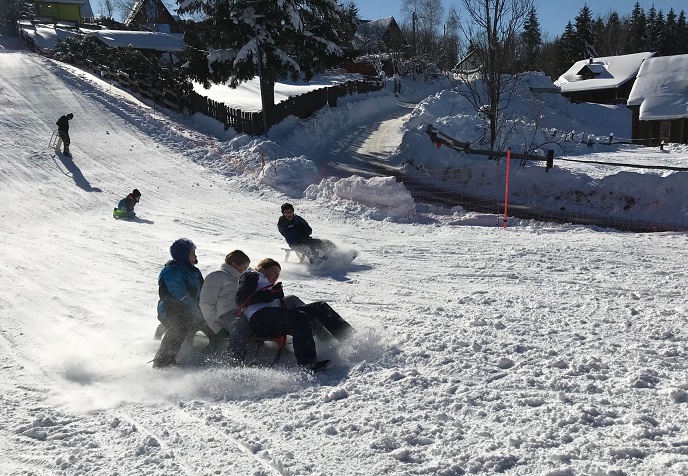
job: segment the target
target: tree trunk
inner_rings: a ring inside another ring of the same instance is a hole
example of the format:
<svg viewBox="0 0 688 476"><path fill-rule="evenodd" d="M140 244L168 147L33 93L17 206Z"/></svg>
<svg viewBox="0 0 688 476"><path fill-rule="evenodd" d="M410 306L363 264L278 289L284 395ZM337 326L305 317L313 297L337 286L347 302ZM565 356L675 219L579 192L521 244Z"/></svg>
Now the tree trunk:
<svg viewBox="0 0 688 476"><path fill-rule="evenodd" d="M262 109L264 120L265 133L266 135L268 130L274 123L274 118L272 114L274 106L274 92L275 82L265 78L261 78L260 82L261 98Z"/></svg>

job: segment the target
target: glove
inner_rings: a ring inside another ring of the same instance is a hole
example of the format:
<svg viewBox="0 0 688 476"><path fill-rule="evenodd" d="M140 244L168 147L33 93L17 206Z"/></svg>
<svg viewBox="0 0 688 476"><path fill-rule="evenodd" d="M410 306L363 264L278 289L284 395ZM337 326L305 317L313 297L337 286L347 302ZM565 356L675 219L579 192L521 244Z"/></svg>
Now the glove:
<svg viewBox="0 0 688 476"><path fill-rule="evenodd" d="M280 299L284 298L284 293L281 282L279 282L274 285L273 286L270 290L271 297L274 299Z"/></svg>

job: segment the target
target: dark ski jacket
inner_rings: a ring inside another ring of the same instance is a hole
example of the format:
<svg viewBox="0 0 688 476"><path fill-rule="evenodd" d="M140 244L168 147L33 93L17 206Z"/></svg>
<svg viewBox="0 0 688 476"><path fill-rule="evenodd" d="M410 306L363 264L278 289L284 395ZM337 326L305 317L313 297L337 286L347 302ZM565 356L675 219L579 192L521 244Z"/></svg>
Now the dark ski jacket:
<svg viewBox="0 0 688 476"><path fill-rule="evenodd" d="M161 322L165 322L166 317L172 314L196 321L205 322L199 305L201 289L204 281L200 270L194 266L188 267L174 260L169 260L161 271L158 280L159 287L158 318Z"/></svg>
<svg viewBox="0 0 688 476"><path fill-rule="evenodd" d="M236 305L242 310L246 307L251 305L263 303L269 303L277 299L281 299L285 296L282 289L263 288L259 289L258 287L261 275L258 271L249 269L240 276L239 280L238 289L235 298Z"/></svg>
<svg viewBox="0 0 688 476"><path fill-rule="evenodd" d="M281 216L278 221L278 229L289 245L306 242L309 240L313 230L303 218L295 214L291 220L287 220L284 216Z"/></svg>
<svg viewBox="0 0 688 476"><path fill-rule="evenodd" d="M67 116L68 115L64 115L60 117L56 123L58 127L58 131L67 132L69 131L69 120Z"/></svg>
<svg viewBox="0 0 688 476"><path fill-rule="evenodd" d="M127 197L123 199L118 203L118 207L121 211L129 213L133 212L137 202L131 193Z"/></svg>

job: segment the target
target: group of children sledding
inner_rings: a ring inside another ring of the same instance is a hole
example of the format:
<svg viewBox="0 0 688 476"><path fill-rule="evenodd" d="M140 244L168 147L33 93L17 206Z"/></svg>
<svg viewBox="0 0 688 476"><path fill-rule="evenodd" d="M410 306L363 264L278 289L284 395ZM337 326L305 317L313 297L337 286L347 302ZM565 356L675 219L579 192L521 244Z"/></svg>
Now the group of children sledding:
<svg viewBox="0 0 688 476"><path fill-rule="evenodd" d="M294 354L299 365L312 372L323 370L329 365L329 360L318 360L314 336L325 341L331 339L344 340L354 333L353 327L325 302L305 303L295 296L286 296L279 278L281 265L271 257L261 260L254 269L249 268L250 258L238 249L228 254L220 269L209 274L205 280L197 266L196 246L188 239L180 238L170 246L171 260L166 263L159 275L158 282L159 287L158 318L165 330L160 347L153 361L153 368L163 368L176 365L177 356L184 341L192 338L199 330L208 336L210 349L219 354L229 362L238 364L245 361L248 346L252 338L270 340L292 336ZM328 258L336 247L332 242L311 238L312 229L303 218L295 214L292 204L284 203L281 208L278 229L292 250L317 265ZM140 190L134 189L113 208L113 218L136 218L135 206L141 199ZM56 150L64 146L63 155L70 157L69 121L74 117L70 112L58 119Z"/></svg>
<svg viewBox="0 0 688 476"><path fill-rule="evenodd" d="M177 365L177 356L184 341L192 338L199 330L208 336L210 350L219 355L222 360L235 364L245 363L248 346L253 338L272 340L288 335L292 336L293 349L298 365L309 371L317 372L329 367L329 360L318 360L314 336L323 341L334 339L342 342L354 333L354 328L325 302L305 303L295 296L286 296L279 280L281 265L272 258L264 258L251 270L249 257L241 250L229 252L219 270L210 273L205 280L196 265L198 261L195 243L182 237L170 246L171 260L166 263L158 278L159 291L158 318L166 330L153 362L154 369ZM312 229L304 219L294 214L293 206L287 203L282 206L282 214L278 223L278 229L292 249L302 251L312 263L318 263L327 258L327 241L311 238Z"/></svg>

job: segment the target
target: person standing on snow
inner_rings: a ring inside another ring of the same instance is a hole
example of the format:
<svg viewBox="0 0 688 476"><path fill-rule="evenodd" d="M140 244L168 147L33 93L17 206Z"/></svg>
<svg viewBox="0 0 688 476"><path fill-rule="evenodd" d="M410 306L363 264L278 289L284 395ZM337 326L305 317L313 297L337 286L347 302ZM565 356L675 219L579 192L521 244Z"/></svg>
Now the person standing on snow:
<svg viewBox="0 0 688 476"><path fill-rule="evenodd" d="M196 247L190 239L180 238L171 244L170 251L172 259L166 263L159 275L158 282L159 287L158 320L165 326L166 331L153 361L153 368L163 368L177 364L176 358L182 344L188 336L192 337L200 328L207 336L212 344L216 335L205 323L202 312L199 306L200 294L204 281L201 271L195 266L199 261L196 255Z"/></svg>
<svg viewBox="0 0 688 476"><path fill-rule="evenodd" d="M306 221L300 216L295 214L293 205L289 203L284 203L281 207L282 214L277 222L278 230L287 242L290 248L300 254L304 254L312 264L317 264L328 257L334 246L332 243L326 240L311 238L312 229Z"/></svg>
<svg viewBox="0 0 688 476"><path fill-rule="evenodd" d="M134 189L133 191L124 198L119 201L118 207L113 210L113 216L116 218L133 218L137 216L134 210L136 205L140 200L141 194L138 189Z"/></svg>
<svg viewBox="0 0 688 476"><path fill-rule="evenodd" d="M71 154L69 150L70 143L69 130L69 120L73 119L73 113L69 113L62 116L57 120L56 124L58 127L58 135L62 142L64 146L63 155L71 157ZM59 149L59 142L56 147Z"/></svg>
<svg viewBox="0 0 688 476"><path fill-rule="evenodd" d="M246 350L250 337L248 322L245 317L236 315L238 308L235 298L239 285L239 278L248 268L250 264L250 258L241 250L234 250L227 255L220 269L212 272L206 276L200 295L200 305L205 321L212 331L216 333L219 347L219 340L227 338L227 348L230 358L235 361L241 361L245 358Z"/></svg>

